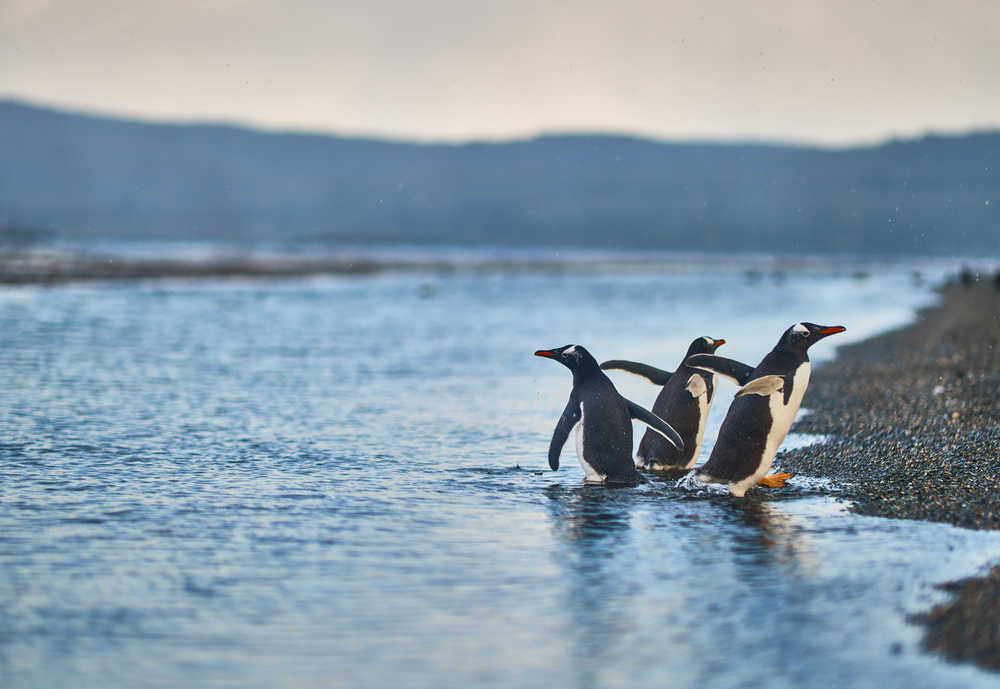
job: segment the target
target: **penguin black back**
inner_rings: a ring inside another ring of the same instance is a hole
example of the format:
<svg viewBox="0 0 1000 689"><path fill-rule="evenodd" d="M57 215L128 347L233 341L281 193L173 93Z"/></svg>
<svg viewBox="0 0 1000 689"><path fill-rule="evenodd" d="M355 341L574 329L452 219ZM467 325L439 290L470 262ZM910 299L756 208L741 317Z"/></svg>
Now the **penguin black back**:
<svg viewBox="0 0 1000 689"><path fill-rule="evenodd" d="M841 326L822 326L805 322L796 324L786 330L775 346L755 368L721 357L702 354L693 356L686 362L691 366L720 374L733 379L742 386L729 409L708 462L698 470L699 479L705 482L726 482L734 496L742 496L745 491L762 479L770 468L777 450L792 425L809 382L810 366L807 351L811 345L828 336L846 330Z"/></svg>
<svg viewBox="0 0 1000 689"><path fill-rule="evenodd" d="M573 372L573 386L570 397L555 429L549 449L549 464L553 470L558 469L561 450L571 431L577 429L576 450L587 481L598 482L635 483L641 479L631 460L632 440L631 419L636 418L655 428L680 446L684 443L670 426L650 412L627 400L619 394L590 353L580 345L568 345L556 349L535 351L535 355L559 361Z"/></svg>
<svg viewBox="0 0 1000 689"><path fill-rule="evenodd" d="M647 430L640 442L636 457L636 466L661 471L668 471L690 468L699 455L708 414L715 391L714 374L687 366L685 362L688 357L698 354L712 354L726 341L705 336L697 338L690 343L687 353L676 371L672 373L655 368L646 364L620 360L607 361L601 364L602 369L619 369L645 378L651 382L663 386L658 394L653 406L653 412L676 429L684 442L684 450L679 450L657 433Z"/></svg>

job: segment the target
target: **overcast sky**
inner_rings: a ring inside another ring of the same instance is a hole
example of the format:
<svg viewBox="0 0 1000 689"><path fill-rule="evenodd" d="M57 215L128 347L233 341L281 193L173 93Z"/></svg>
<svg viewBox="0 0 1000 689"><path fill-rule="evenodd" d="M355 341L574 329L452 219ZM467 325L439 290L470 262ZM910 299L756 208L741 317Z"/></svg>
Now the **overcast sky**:
<svg viewBox="0 0 1000 689"><path fill-rule="evenodd" d="M619 131L668 138L741 138L846 143L936 131L1000 126L1000 0L700 0L498 1L280 0L0 0L0 95L91 110L162 119L224 119L264 126L428 139L502 138L554 131Z"/></svg>

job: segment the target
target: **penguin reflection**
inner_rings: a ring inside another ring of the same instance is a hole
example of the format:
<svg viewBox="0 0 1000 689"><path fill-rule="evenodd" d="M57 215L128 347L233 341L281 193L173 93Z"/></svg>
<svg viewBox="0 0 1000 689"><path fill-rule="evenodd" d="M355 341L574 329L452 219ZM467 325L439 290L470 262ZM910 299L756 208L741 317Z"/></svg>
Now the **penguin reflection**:
<svg viewBox="0 0 1000 689"><path fill-rule="evenodd" d="M621 532L628 530L630 518L629 509L633 501L630 491L625 488L602 490L597 486L587 485L570 488L555 485L547 488L546 493L550 499L549 507L553 517L555 529L561 540L574 547L575 552L586 553L602 557L613 556L615 547L622 543Z"/></svg>
<svg viewBox="0 0 1000 689"><path fill-rule="evenodd" d="M739 529L734 536L733 551L737 556L737 562L759 571L759 567L766 567L775 565L792 568L808 568L815 564L808 539L797 521L781 509L780 504L769 500L750 499L742 501L725 503L724 508L730 512L735 522L747 525L748 529Z"/></svg>
<svg viewBox="0 0 1000 689"><path fill-rule="evenodd" d="M635 594L632 574L635 556L631 542L630 529L635 493L627 488L613 488L586 485L570 488L551 486L546 491L553 530L558 539L565 547L559 562L565 568L563 578L568 584L568 607L572 627L571 632L580 686L601 686L600 676L605 668L612 667L630 652L625 646L632 622L628 602Z"/></svg>

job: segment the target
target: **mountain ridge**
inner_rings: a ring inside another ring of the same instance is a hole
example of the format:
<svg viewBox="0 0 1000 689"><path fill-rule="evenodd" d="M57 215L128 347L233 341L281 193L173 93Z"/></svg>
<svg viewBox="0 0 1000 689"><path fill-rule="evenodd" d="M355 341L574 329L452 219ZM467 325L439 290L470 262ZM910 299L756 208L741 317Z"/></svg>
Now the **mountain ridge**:
<svg viewBox="0 0 1000 689"><path fill-rule="evenodd" d="M625 134L547 134L506 141L414 142L302 132L272 131L223 123L163 123L70 112L0 98L0 225L39 227L69 238L223 239L383 243L608 247L735 251L933 254L971 252L1000 253L1000 187L991 164L1000 159L1000 131L983 131L960 135L934 135L855 147L809 147L800 144L666 141Z"/></svg>

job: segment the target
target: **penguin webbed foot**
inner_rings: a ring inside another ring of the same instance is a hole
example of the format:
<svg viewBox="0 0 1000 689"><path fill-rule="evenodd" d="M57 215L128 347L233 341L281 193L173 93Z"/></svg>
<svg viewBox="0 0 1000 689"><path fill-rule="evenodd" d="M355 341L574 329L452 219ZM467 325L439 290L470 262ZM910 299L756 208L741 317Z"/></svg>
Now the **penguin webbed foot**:
<svg viewBox="0 0 1000 689"><path fill-rule="evenodd" d="M769 488L780 488L785 486L788 480L796 474L785 472L779 472L760 479L757 485Z"/></svg>

